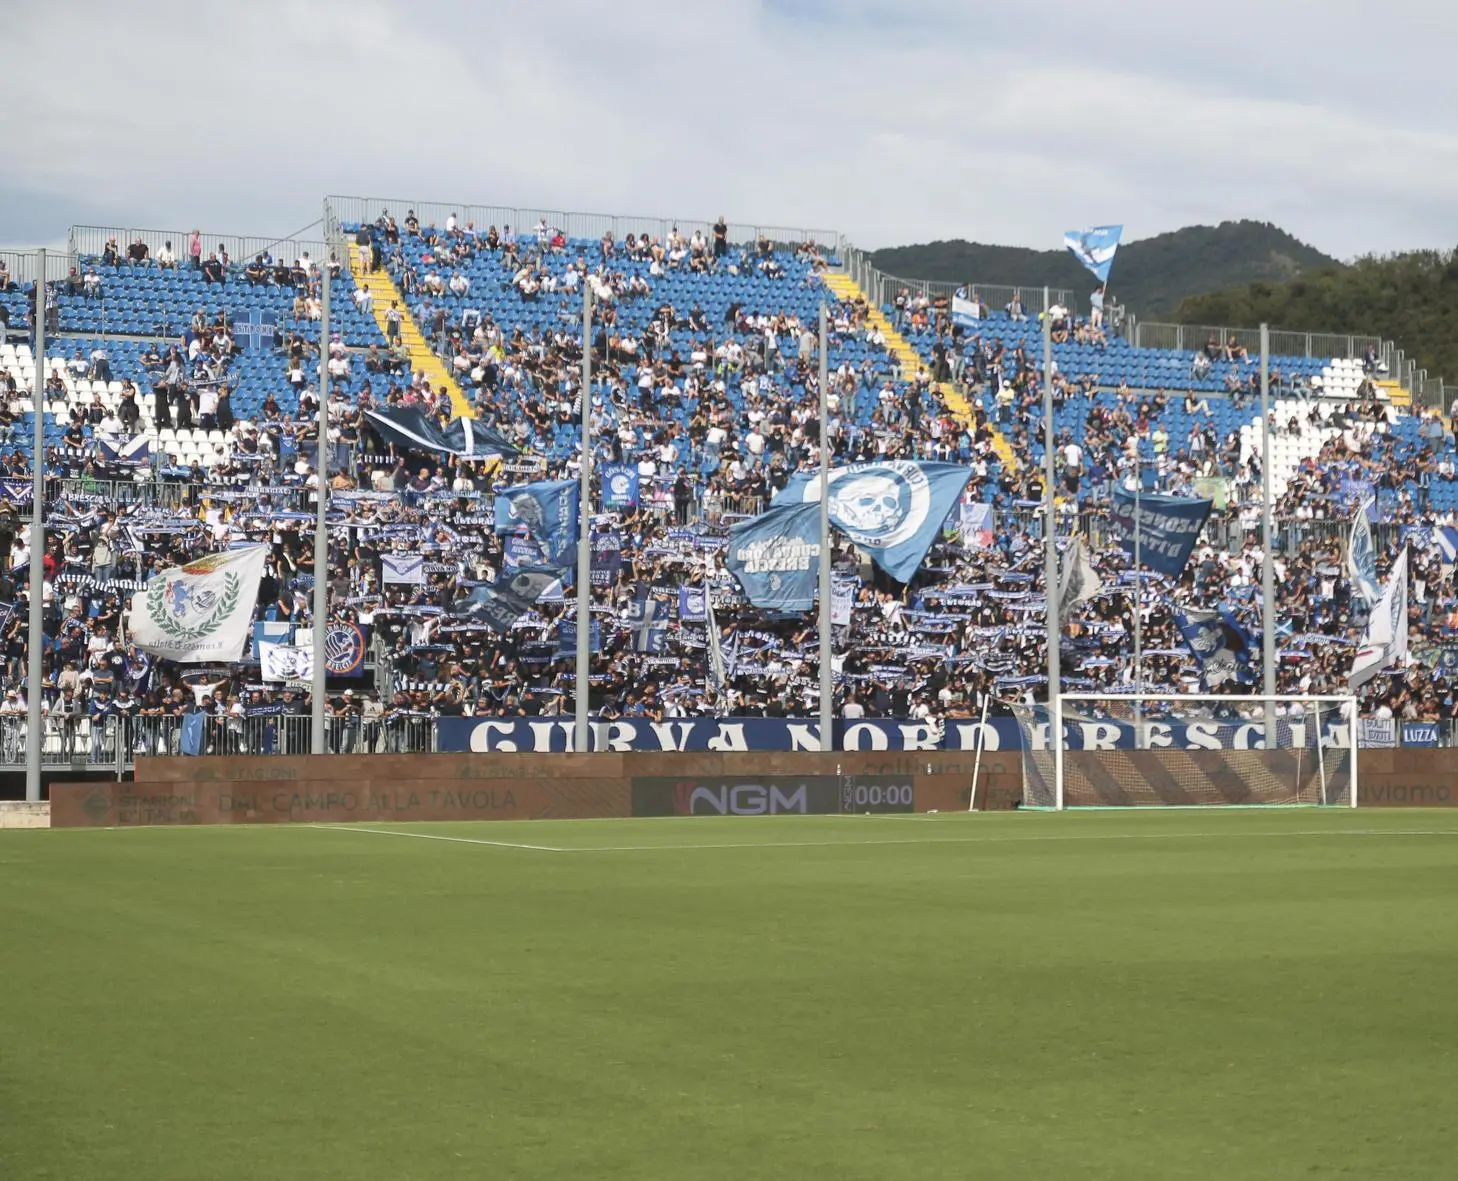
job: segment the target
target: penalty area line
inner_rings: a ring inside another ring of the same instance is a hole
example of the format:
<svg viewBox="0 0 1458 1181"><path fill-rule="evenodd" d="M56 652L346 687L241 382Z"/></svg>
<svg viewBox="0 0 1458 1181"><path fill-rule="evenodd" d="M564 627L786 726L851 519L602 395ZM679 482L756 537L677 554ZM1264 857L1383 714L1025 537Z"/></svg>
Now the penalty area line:
<svg viewBox="0 0 1458 1181"><path fill-rule="evenodd" d="M576 851L567 848L478 838L396 830L386 830L348 825L309 824L310 828L329 831L358 833L473 845L558 853Z"/></svg>

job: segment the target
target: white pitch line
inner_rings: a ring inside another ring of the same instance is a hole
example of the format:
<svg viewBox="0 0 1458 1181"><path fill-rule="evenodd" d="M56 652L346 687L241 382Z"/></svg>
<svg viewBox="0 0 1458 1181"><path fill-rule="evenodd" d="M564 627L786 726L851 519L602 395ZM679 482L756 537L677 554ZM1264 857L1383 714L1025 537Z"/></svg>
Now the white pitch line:
<svg viewBox="0 0 1458 1181"><path fill-rule="evenodd" d="M760 849L950 844L976 844L1116 840L1227 839L1339 836L1458 836L1458 830L1373 830L1293 830L1288 832L1230 833L1152 833L1041 835L962 837L893 838L858 840L739 842L572 847L560 851L576 853L603 852L687 851L702 849Z"/></svg>
<svg viewBox="0 0 1458 1181"><path fill-rule="evenodd" d="M567 848L465 837L397 830L384 830L347 825L312 824L307 827L323 830L360 833L475 845L559 853L577 851Z"/></svg>
<svg viewBox="0 0 1458 1181"><path fill-rule="evenodd" d="M838 840L723 842L602 846L548 846L442 834L341 825L311 824L310 828L485 846L558 853L666 852L748 849L754 850L955 844L982 844L1195 839L1240 840L1255 838L1322 837L1458 837L1458 830L1336 829L1259 832L1207 832L1040 834Z"/></svg>

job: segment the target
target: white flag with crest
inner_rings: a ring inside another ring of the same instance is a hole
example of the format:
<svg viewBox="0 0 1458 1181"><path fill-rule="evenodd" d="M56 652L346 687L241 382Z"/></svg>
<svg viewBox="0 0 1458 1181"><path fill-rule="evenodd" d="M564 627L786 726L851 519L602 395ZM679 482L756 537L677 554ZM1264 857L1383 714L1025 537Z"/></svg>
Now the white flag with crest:
<svg viewBox="0 0 1458 1181"><path fill-rule="evenodd" d="M249 643L259 584L270 548L262 544L208 555L186 565L165 570L151 579L144 589L133 596L126 620L131 642L148 653L181 663L228 663L241 659Z"/></svg>

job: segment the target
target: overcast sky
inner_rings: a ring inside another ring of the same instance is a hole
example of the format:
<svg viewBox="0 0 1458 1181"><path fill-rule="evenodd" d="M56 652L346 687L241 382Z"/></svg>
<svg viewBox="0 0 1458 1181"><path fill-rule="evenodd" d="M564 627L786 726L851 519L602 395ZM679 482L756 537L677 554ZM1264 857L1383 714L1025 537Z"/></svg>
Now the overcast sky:
<svg viewBox="0 0 1458 1181"><path fill-rule="evenodd" d="M1450 64L1458 7L1429 0L1225 0L1217 6L1158 0L911 0L531 0L246 0L238 5L195 0L0 0L0 243L59 243L72 223L283 235L314 221L326 192L598 212L839 228L867 248L955 237L1047 249L1073 226L1123 221L1126 241L1192 224L1246 217L1269 220L1335 256L1458 244L1458 73Z"/></svg>

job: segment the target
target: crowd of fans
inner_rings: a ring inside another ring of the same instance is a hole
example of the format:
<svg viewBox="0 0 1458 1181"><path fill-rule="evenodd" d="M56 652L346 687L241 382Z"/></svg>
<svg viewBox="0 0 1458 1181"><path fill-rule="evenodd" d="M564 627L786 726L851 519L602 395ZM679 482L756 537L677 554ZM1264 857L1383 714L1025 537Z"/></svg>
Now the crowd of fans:
<svg viewBox="0 0 1458 1181"><path fill-rule="evenodd" d="M822 284L829 258L815 247L731 246L722 230L577 244L543 224L530 231L420 226L413 214L359 229L368 266L388 269L412 315L458 379L477 415L521 449L503 460L398 451L371 428L369 409L415 407L446 420L451 399L411 369L397 334L405 312L382 313L382 342L359 350L332 343L327 361L342 393L329 404L331 622L357 625L370 644L360 676L332 679L328 709L338 750L426 747L431 716L537 716L573 710L573 668L560 623L574 619L573 593L548 595L503 635L460 610L475 588L508 577L531 547L492 528L495 491L527 480L577 478L582 387L581 287L596 296L591 397L595 466L616 465L638 477L639 503L594 513L592 710L601 717L806 716L817 711L818 644L811 616L771 617L748 606L717 560L731 523L760 511L796 470L818 468L823 444L836 464L882 458L949 460L971 468L967 500L995 506L987 530L954 515L909 586L894 582L841 540L835 547L836 581L853 586L848 621L836 627L837 711L848 717L892 716L936 720L975 716L985 693L1004 700L1045 695L1041 357L953 325L929 297L897 297L887 321L863 301L834 300ZM277 340L277 386L246 422L229 408L230 325L201 316L180 342L156 342L139 373L123 374L124 407L82 406L48 461L44 706L65 749L176 749L186 715L208 714L210 749L305 748L285 719L309 714L306 686L263 682L256 660L201 669L154 660L127 643L126 599L160 569L248 541L271 547L256 613L267 624L311 626L313 498L318 485L317 344L300 333ZM1065 621L1064 689L1200 691L1201 669L1174 626L1177 609L1225 607L1259 630L1261 457L1236 430L1217 431L1209 394L1106 387L1094 369L1055 376L1059 532L1085 536L1106 587ZM1370 388L1347 404L1308 391L1278 434L1326 437L1287 482L1276 511L1280 692L1341 693L1366 621L1345 569L1346 532L1364 490L1375 496L1380 578L1404 543L1413 556L1412 657L1362 690L1367 713L1432 721L1455 716L1458 597L1427 488L1453 476L1453 447L1441 417L1402 418ZM1106 529L1110 488L1137 480L1148 490L1193 496L1218 483L1217 509L1179 579L1136 578ZM226 458L212 465L138 471L100 453L95 443L135 430L134 402L151 395L157 419L226 433ZM5 755L14 758L26 691L26 550L23 530L13 535L3 601ZM754 295L712 313L655 298L656 279L673 273L754 278ZM551 327L473 308L468 261L487 255L502 269L513 300L554 311ZM829 300L829 439L819 438L817 325L787 308L791 289ZM913 323L936 338L919 371L904 374L887 348L887 330ZM708 621L689 607L683 588L708 588L727 668L723 685L710 674ZM10 504L24 514L30 466L15 437L0 476ZM1058 332L1097 353L1107 328L1057 308ZM221 256L216 262L247 282L285 282L259 258L242 267ZM78 267L82 293L95 269L139 263L134 246ZM389 581L388 557L421 556L410 582ZM1254 666L1223 687L1259 692ZM943 394L954 385L971 410L958 416ZM186 249L192 266L208 267L196 239ZM1236 342L1197 354L1215 365Z"/></svg>

